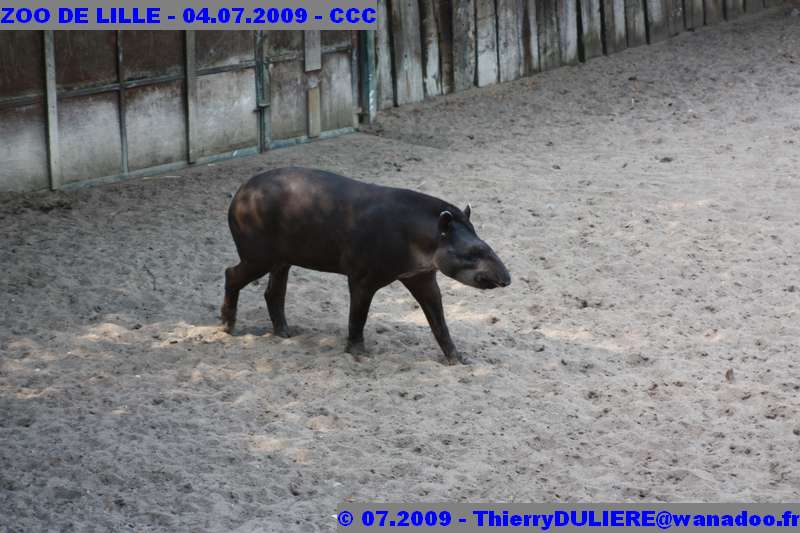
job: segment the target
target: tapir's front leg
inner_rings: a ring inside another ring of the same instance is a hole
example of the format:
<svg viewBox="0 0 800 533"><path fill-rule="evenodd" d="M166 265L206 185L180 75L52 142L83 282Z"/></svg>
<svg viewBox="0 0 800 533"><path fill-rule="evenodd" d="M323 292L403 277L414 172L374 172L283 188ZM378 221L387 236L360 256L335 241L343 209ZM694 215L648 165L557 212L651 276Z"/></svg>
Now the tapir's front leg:
<svg viewBox="0 0 800 533"><path fill-rule="evenodd" d="M436 279L436 271L421 274L401 280L421 306L433 333L446 358L448 364L462 363L467 364L468 360L459 354L451 338L444 316L440 291Z"/></svg>

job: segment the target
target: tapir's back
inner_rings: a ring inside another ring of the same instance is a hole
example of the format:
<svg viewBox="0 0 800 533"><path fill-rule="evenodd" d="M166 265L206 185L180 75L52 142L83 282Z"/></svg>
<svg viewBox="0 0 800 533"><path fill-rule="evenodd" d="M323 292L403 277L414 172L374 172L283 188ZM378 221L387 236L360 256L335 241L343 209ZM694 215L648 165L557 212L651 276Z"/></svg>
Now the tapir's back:
<svg viewBox="0 0 800 533"><path fill-rule="evenodd" d="M340 272L343 257L352 245L354 233L369 215L387 204L387 199L395 189L372 185L320 170L291 167L272 170L254 177L241 187L235 196L229 210L229 224L240 255L244 259L270 259L317 270Z"/></svg>

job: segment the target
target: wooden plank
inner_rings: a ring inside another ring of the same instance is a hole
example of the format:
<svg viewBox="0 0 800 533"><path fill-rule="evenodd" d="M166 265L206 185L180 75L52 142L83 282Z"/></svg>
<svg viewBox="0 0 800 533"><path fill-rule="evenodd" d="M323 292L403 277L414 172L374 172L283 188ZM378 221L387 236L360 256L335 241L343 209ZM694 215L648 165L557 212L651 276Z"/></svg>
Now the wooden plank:
<svg viewBox="0 0 800 533"><path fill-rule="evenodd" d="M576 64L579 60L578 31L578 21L577 0L559 0L559 9L558 13L561 56L562 63L569 65Z"/></svg>
<svg viewBox="0 0 800 533"><path fill-rule="evenodd" d="M558 67L561 63L561 56L558 21L558 0L540 0L540 4L536 4L543 9L537 12L539 40L539 49L540 65L542 70L546 70Z"/></svg>
<svg viewBox="0 0 800 533"><path fill-rule="evenodd" d="M454 91L453 50L453 42L452 9L451 0L434 0L435 17L438 22L438 29L441 85L443 93L450 93Z"/></svg>
<svg viewBox="0 0 800 533"><path fill-rule="evenodd" d="M45 83L46 90L45 94L47 109L47 139L50 185L52 191L61 188L63 181L63 173L61 164L58 121L57 93L55 63L54 36L52 29L43 31L44 45Z"/></svg>
<svg viewBox="0 0 800 533"><path fill-rule="evenodd" d="M647 32L648 42L652 44L665 40L668 32L667 27L666 0L646 0L645 7L646 5ZM709 0L712 1L721 1L719 0Z"/></svg>
<svg viewBox="0 0 800 533"><path fill-rule="evenodd" d="M419 7L417 0L393 0L390 5L391 11L392 44L394 55L394 66L395 94L397 106L422 101L424 97Z"/></svg>
<svg viewBox="0 0 800 533"><path fill-rule="evenodd" d="M304 57L305 71L308 72L320 70L322 65L321 42L321 37L320 30L308 30L303 32L304 34Z"/></svg>
<svg viewBox="0 0 800 533"><path fill-rule="evenodd" d="M423 65L423 78L425 94L428 97L438 96L442 94L440 66L439 35L439 26L435 11L434 4L435 0L420 0L419 4L421 12L422 49Z"/></svg>
<svg viewBox="0 0 800 533"><path fill-rule="evenodd" d="M496 20L495 4L494 0L475 0L477 41L476 45L477 67L477 86L482 87L496 83L498 79L498 66Z"/></svg>
<svg viewBox="0 0 800 533"><path fill-rule="evenodd" d="M321 133L321 101L320 88L318 84L313 85L315 86L309 88L307 92L308 118L308 137L313 138L318 137Z"/></svg>
<svg viewBox="0 0 800 533"><path fill-rule="evenodd" d="M524 65L523 42L523 30L524 0L497 0L498 61L499 77L501 82L509 81L517 79L523 75Z"/></svg>
<svg viewBox="0 0 800 533"><path fill-rule="evenodd" d="M739 17L744 11L744 0L725 0L725 16L727 20L733 20Z"/></svg>
<svg viewBox="0 0 800 533"><path fill-rule="evenodd" d="M665 0L667 35L672 36L676 35L682 32L684 27L684 19L683 0Z"/></svg>
<svg viewBox="0 0 800 533"><path fill-rule="evenodd" d="M723 9L722 0L704 0L704 21L705 25L711 25L718 24L723 18Z"/></svg>
<svg viewBox="0 0 800 533"><path fill-rule="evenodd" d="M602 35L601 0L581 0L580 3L581 16L582 56L584 61L603 54Z"/></svg>
<svg viewBox="0 0 800 533"><path fill-rule="evenodd" d="M766 8L770 8L780 6L784 4L784 0L764 0L764 4Z"/></svg>
<svg viewBox="0 0 800 533"><path fill-rule="evenodd" d="M361 53L359 57L360 81L360 93L362 114L361 117L364 122L371 123L374 119L377 113L377 93L375 83L375 46L376 30L357 31L359 40L359 49Z"/></svg>
<svg viewBox="0 0 800 533"><path fill-rule="evenodd" d="M379 0L378 7L378 25L375 42L376 50L376 76L377 104L379 109L385 109L391 107L395 104L392 71L392 64L390 42L390 24L386 4L387 0Z"/></svg>
<svg viewBox="0 0 800 533"><path fill-rule="evenodd" d="M625 14L625 0L603 0L603 6L602 18L604 41L604 50L606 54L613 54L625 49L627 45ZM676 0L681 2L684 0Z"/></svg>
<svg viewBox="0 0 800 533"><path fill-rule="evenodd" d="M745 0L745 10L748 14L760 12L763 8L763 0Z"/></svg>
<svg viewBox="0 0 800 533"><path fill-rule="evenodd" d="M462 91L474 86L476 77L476 66L475 37L476 33L475 12L475 0L454 0L452 5L453 41L453 75L455 91Z"/></svg>
<svg viewBox="0 0 800 533"><path fill-rule="evenodd" d="M323 68L320 76L321 98L321 125L322 131L330 131L355 126L353 116L354 99L351 88L351 79L350 58L348 53L333 53L323 55Z"/></svg>
<svg viewBox="0 0 800 533"><path fill-rule="evenodd" d="M538 0L525 0L525 12L523 22L523 39L524 63L525 67L524 74L529 75L541 70L539 51L539 36L537 16L537 4Z"/></svg>
<svg viewBox="0 0 800 533"><path fill-rule="evenodd" d="M644 0L625 0L625 8L627 47L634 47L646 44L646 28L644 8Z"/></svg>
<svg viewBox="0 0 800 533"><path fill-rule="evenodd" d="M703 0L684 0L684 14L685 26L687 30L698 28L702 26L704 22L704 9Z"/></svg>

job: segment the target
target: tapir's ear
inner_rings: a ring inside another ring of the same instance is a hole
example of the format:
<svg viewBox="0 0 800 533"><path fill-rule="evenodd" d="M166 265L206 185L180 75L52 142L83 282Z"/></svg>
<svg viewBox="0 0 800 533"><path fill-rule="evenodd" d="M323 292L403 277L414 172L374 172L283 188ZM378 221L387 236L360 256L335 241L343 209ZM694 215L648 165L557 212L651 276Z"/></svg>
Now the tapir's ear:
<svg viewBox="0 0 800 533"><path fill-rule="evenodd" d="M463 212L467 220L470 220L471 210L471 205L468 203L465 208Z"/></svg>
<svg viewBox="0 0 800 533"><path fill-rule="evenodd" d="M453 220L453 214L449 211L444 211L440 213L438 224L438 229L441 234L446 234L449 230Z"/></svg>

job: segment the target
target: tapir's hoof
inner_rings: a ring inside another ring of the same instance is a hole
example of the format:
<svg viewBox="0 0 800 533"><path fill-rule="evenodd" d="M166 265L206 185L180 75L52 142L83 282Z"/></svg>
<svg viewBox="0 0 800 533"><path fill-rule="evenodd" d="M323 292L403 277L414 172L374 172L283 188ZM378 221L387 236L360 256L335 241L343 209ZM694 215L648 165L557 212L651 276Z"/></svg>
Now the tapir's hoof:
<svg viewBox="0 0 800 533"><path fill-rule="evenodd" d="M454 354L456 355L445 357L445 364L452 366L459 364L468 365L472 364L472 360L463 355L459 354Z"/></svg>
<svg viewBox="0 0 800 533"><path fill-rule="evenodd" d="M225 333L231 334L235 327L236 322L236 318L235 313L231 313L227 308L223 307L220 312L222 323L222 328Z"/></svg>
<svg viewBox="0 0 800 533"><path fill-rule="evenodd" d="M291 334L289 329L286 325L282 327L274 328L273 334L278 337L282 338L287 339L291 337Z"/></svg>
<svg viewBox="0 0 800 533"><path fill-rule="evenodd" d="M363 340L362 341L350 342L349 340L346 346L345 351L353 356L356 362L360 362L364 356L368 356L368 352L365 346Z"/></svg>

